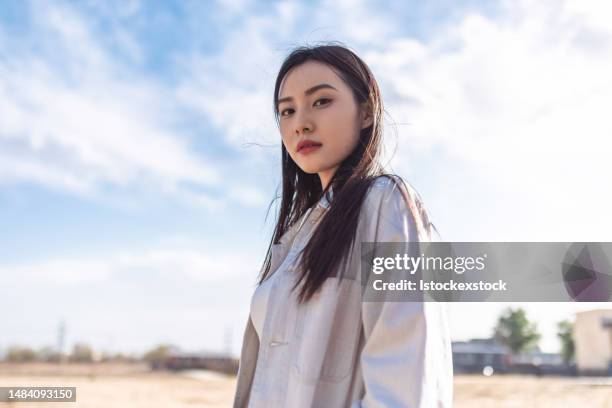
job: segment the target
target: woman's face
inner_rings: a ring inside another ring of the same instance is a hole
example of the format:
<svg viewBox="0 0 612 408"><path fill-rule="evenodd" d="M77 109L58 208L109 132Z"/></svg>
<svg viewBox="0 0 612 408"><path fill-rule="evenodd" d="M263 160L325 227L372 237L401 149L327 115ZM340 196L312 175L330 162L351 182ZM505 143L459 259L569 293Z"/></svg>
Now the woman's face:
<svg viewBox="0 0 612 408"><path fill-rule="evenodd" d="M355 100L352 90L345 83L329 66L320 62L310 60L291 69L280 84L278 103L280 130L283 144L294 162L306 173L318 173L324 189L341 163L353 150L357 143L361 129L370 126L372 121L364 105L360 108ZM313 141L318 147L299 149L304 140Z"/></svg>

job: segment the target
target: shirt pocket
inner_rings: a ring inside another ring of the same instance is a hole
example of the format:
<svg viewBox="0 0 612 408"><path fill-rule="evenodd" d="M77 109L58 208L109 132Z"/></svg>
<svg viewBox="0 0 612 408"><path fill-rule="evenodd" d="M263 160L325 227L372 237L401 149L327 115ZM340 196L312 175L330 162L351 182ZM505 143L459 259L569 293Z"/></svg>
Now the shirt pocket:
<svg viewBox="0 0 612 408"><path fill-rule="evenodd" d="M281 266L287 262L290 269L295 269L296 259L296 253L298 249L293 245L285 243L280 243L276 244L272 244L271 250L270 273L275 273L276 270L281 268Z"/></svg>
<svg viewBox="0 0 612 408"><path fill-rule="evenodd" d="M297 377L309 382L326 381L338 382L344 379L351 374L356 362L359 342L361 333L361 301L359 284L353 280L330 277L324 283L319 292L305 304L298 306L298 310L295 331L296 353L293 364L293 372Z"/></svg>

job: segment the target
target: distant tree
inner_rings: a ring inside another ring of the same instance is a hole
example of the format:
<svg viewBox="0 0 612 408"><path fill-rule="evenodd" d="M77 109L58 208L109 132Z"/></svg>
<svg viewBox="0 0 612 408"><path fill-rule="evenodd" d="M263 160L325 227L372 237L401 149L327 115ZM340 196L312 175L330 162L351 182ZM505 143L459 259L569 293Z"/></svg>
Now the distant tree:
<svg viewBox="0 0 612 408"><path fill-rule="evenodd" d="M38 358L40 361L49 362L56 362L60 361L60 354L56 349L52 347L46 346L47 347L42 347L38 352Z"/></svg>
<svg viewBox="0 0 612 408"><path fill-rule="evenodd" d="M38 353L32 348L14 345L9 347L6 353L5 359L9 362L25 362L36 361L38 358Z"/></svg>
<svg viewBox="0 0 612 408"><path fill-rule="evenodd" d="M557 324L558 331L557 332L557 336L559 337L561 344L561 354L565 362L568 363L574 359L575 353L575 346L573 334L573 323L567 320L563 320Z"/></svg>
<svg viewBox="0 0 612 408"><path fill-rule="evenodd" d="M515 354L530 351L537 348L537 344L541 336L537 330L537 325L528 320L525 310L521 308L513 309L508 307L499 318L494 331L494 336L497 341L506 346Z"/></svg>
<svg viewBox="0 0 612 408"><path fill-rule="evenodd" d="M134 358L133 356L119 352L112 352L106 351L101 354L101 361L106 362L134 363L140 359L138 358Z"/></svg>
<svg viewBox="0 0 612 408"><path fill-rule="evenodd" d="M92 362L93 360L94 354L90 346L86 344L82 343L75 343L72 351L69 357L69 360L75 362Z"/></svg>
<svg viewBox="0 0 612 408"><path fill-rule="evenodd" d="M143 356L143 360L153 365L157 365L168 357L171 351L174 347L173 345L165 344L161 344L150 350L146 352Z"/></svg>

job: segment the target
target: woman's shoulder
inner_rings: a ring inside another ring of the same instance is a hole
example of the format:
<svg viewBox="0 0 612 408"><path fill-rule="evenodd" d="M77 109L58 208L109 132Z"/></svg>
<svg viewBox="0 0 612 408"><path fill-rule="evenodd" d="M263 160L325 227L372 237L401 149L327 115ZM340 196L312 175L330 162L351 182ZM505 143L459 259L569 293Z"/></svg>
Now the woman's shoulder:
<svg viewBox="0 0 612 408"><path fill-rule="evenodd" d="M421 234L428 235L428 230L431 224L421 196L414 187L400 176L395 174L384 174L375 178L371 184L364 201L364 206L362 209L362 216L366 219L366 223L377 222L387 222L395 224L403 224L404 220L411 219L410 223L415 225Z"/></svg>
<svg viewBox="0 0 612 408"><path fill-rule="evenodd" d="M422 201L418 193L410 183L406 181L400 176L396 174L384 174L376 177L372 182L366 196L366 201L373 205L390 204L388 203L399 204L403 203L407 204L411 201Z"/></svg>

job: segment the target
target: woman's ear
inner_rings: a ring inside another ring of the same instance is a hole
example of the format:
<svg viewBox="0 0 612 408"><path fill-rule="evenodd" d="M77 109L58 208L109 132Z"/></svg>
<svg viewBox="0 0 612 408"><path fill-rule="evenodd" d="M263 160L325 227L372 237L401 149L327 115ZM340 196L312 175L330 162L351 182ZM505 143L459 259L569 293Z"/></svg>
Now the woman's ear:
<svg viewBox="0 0 612 408"><path fill-rule="evenodd" d="M361 103L360 108L361 106L361 116L362 118L361 129L364 129L370 127L373 123L373 118L371 105L369 99L368 101Z"/></svg>

